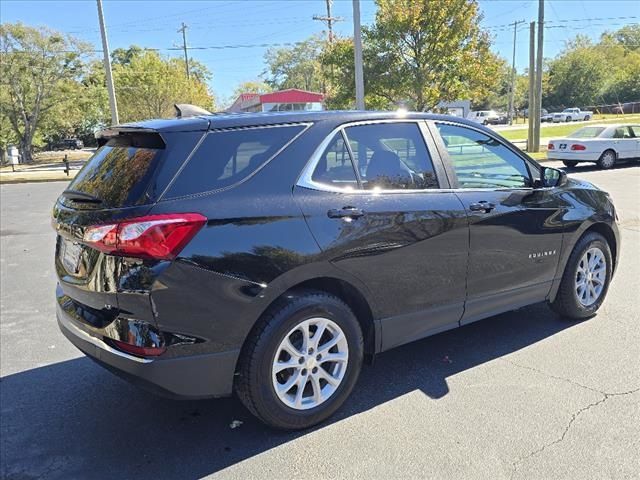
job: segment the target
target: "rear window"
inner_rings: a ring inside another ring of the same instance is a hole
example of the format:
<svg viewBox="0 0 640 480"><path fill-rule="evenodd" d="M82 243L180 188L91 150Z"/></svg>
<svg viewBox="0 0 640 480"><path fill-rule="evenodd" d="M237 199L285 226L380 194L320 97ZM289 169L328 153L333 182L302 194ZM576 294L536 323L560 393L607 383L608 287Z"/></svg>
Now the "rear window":
<svg viewBox="0 0 640 480"><path fill-rule="evenodd" d="M221 131L216 131L209 133L180 173L166 194L166 198L173 198L217 190L237 183L246 178L258 169L273 157L294 138L304 130L305 126L301 125L273 126Z"/></svg>
<svg viewBox="0 0 640 480"><path fill-rule="evenodd" d="M67 188L67 191L73 191L85 193L101 201L100 207L126 207L149 203L152 199L147 198L146 191L150 180L156 173L160 165L165 147L161 137L157 134L137 134L133 135L124 135L110 139L105 145L99 148Z"/></svg>
<svg viewBox="0 0 640 480"><path fill-rule="evenodd" d="M604 127L584 127L571 134L568 138L595 138L599 136L605 129Z"/></svg>

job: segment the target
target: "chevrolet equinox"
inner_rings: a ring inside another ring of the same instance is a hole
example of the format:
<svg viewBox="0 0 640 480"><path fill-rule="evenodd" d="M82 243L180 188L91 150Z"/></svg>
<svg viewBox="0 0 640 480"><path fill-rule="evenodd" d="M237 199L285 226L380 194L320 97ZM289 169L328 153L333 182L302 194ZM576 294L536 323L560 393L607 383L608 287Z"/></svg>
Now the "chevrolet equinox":
<svg viewBox="0 0 640 480"><path fill-rule="evenodd" d="M593 316L605 299L620 251L616 212L609 196L589 183L568 178L563 171L542 166L489 129L465 119L431 114L356 111L210 115L114 126L100 133L100 147L56 202L52 220L56 230L57 320L64 335L86 355L115 373L158 392L181 398L202 398L235 395L262 421L277 428L302 429L325 420L341 406L354 387L364 360L399 345L507 311L545 300L559 316L577 320Z"/></svg>

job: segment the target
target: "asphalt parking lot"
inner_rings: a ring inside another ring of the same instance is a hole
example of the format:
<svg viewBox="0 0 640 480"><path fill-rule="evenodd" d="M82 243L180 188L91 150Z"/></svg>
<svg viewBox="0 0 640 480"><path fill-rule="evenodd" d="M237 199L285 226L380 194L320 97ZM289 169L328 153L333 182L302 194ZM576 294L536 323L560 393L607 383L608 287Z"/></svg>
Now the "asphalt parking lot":
<svg viewBox="0 0 640 480"><path fill-rule="evenodd" d="M640 168L636 163L604 172L588 167L573 168L569 174L595 183L611 193L621 214L622 257L606 302L597 317L581 323L563 322L542 304L508 313L380 354L374 366L365 368L353 396L330 422L307 432L277 433L254 420L235 399L181 402L160 398L129 385L86 359L58 332L54 311L53 231L50 226L50 209L64 182L0 186L1 230L0 408L1 478L9 480L44 478L170 478L193 479L211 476L226 478L447 478L536 479L639 478L640 470Z"/></svg>

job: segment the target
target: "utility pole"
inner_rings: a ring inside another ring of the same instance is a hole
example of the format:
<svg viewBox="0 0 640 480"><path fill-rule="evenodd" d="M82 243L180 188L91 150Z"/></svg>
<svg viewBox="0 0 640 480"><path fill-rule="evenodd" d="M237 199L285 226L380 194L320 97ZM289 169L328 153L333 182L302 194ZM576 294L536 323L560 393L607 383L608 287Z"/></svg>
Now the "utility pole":
<svg viewBox="0 0 640 480"><path fill-rule="evenodd" d="M104 65L106 76L107 87L109 96L109 100L111 115L111 120L113 125L119 124L117 105L112 74L109 49L102 7L102 0L97 0L97 7L102 40L104 61Z"/></svg>
<svg viewBox="0 0 640 480"><path fill-rule="evenodd" d="M536 78L536 99L536 114L534 128L534 152L538 152L540 148L540 133L542 101L542 87L543 65L543 48L544 26L544 0L539 0L538 18L537 53Z"/></svg>
<svg viewBox="0 0 640 480"><path fill-rule="evenodd" d="M528 126L527 149L528 152L533 152L534 145L533 120L536 114L535 87L534 89L535 79L535 22L531 22L530 25L529 61L529 70L528 75L529 83L528 106Z"/></svg>
<svg viewBox="0 0 640 480"><path fill-rule="evenodd" d="M184 52L185 62L186 75L188 79L190 79L190 75L188 55L187 49L186 34L186 30L188 27L183 21L181 24L181 28L177 30L178 33L182 32L183 42L183 48Z"/></svg>
<svg viewBox="0 0 640 480"><path fill-rule="evenodd" d="M515 107L514 103L515 95L516 68L515 64L516 58L516 51L517 29L519 24L524 22L524 20L520 21L516 21L513 23L514 27L513 46L512 69L510 95L508 111L508 118L510 126L513 122Z"/></svg>
<svg viewBox="0 0 640 480"><path fill-rule="evenodd" d="M312 16L313 20L318 20L324 22L326 22L328 30L327 35L328 42L330 43L334 40L333 29L333 23L344 20L342 17L333 17L331 9L333 0L326 0L326 8L327 12L326 16L318 15Z"/></svg>
<svg viewBox="0 0 640 480"><path fill-rule="evenodd" d="M363 63L360 15L360 5L359 0L353 0L353 11L354 33L354 46L355 68L355 85L356 107L357 110L365 110L364 97L364 86Z"/></svg>

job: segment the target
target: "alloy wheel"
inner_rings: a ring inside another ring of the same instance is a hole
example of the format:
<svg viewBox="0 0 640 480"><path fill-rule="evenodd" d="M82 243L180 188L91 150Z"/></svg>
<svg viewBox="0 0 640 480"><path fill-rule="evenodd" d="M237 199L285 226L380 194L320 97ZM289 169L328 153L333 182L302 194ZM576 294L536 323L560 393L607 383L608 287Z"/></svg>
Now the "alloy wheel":
<svg viewBox="0 0 640 480"><path fill-rule="evenodd" d="M286 406L298 410L305 410L313 408L325 402L336 392L344 377L348 366L349 352L347 339L341 328L334 322L326 318L317 317L302 321L288 332L277 348L272 367L272 382L276 395Z"/></svg>
<svg viewBox="0 0 640 480"><path fill-rule="evenodd" d="M600 160L600 165L601 163L602 168L611 168L615 163L615 154L611 151L606 151L602 156Z"/></svg>
<svg viewBox="0 0 640 480"><path fill-rule="evenodd" d="M587 250L579 261L575 279L575 290L578 300L583 306L588 307L592 306L600 297L605 287L607 271L606 268L606 261L604 253L598 247L592 247Z"/></svg>

